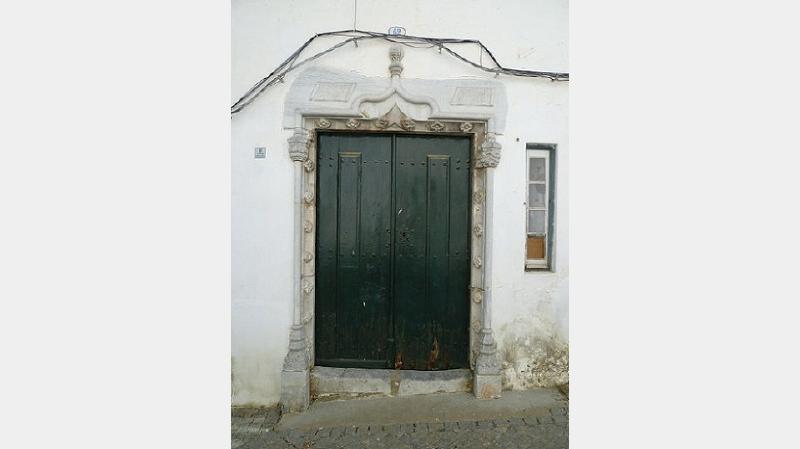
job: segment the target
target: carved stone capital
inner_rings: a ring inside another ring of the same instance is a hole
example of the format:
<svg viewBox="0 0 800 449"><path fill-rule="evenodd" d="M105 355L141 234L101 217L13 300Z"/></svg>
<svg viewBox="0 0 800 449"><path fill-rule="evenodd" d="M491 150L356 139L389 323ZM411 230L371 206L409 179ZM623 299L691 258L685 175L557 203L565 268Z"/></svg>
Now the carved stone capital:
<svg viewBox="0 0 800 449"><path fill-rule="evenodd" d="M486 137L478 152L478 155L476 163L476 167L481 168L493 168L498 166L501 154L501 145L497 142L494 133L487 133Z"/></svg>
<svg viewBox="0 0 800 449"><path fill-rule="evenodd" d="M293 135L288 140L289 147L288 148L289 155L292 161L297 162L305 162L308 158L308 146L309 134L304 128L295 128Z"/></svg>

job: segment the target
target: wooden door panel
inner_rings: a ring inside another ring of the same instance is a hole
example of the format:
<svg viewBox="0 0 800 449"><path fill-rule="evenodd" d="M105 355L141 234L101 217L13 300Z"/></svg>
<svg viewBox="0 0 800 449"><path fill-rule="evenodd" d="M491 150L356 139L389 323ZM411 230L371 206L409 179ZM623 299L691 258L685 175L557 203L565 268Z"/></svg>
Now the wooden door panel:
<svg viewBox="0 0 800 449"><path fill-rule="evenodd" d="M468 367L469 317L469 138L418 135L319 134L319 140L317 196L316 318L315 322L316 364L329 366L389 367L424 370Z"/></svg>
<svg viewBox="0 0 800 449"><path fill-rule="evenodd" d="M356 136L332 135L321 134L319 138L317 244L316 331L316 357L318 361L333 366L356 366L387 367L388 363L391 328L390 324L391 240L391 136Z"/></svg>
<svg viewBox="0 0 800 449"><path fill-rule="evenodd" d="M463 138L416 136L396 136L396 238L394 316L396 345L395 366L399 368L424 370L468 367L468 315L469 311L468 288L469 269L468 240L469 216L469 139Z"/></svg>

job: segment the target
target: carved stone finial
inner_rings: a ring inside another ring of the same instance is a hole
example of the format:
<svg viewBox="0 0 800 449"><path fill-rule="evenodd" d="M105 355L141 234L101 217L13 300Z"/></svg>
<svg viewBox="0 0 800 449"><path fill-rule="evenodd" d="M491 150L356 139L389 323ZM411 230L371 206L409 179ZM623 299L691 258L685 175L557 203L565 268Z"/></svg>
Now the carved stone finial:
<svg viewBox="0 0 800 449"><path fill-rule="evenodd" d="M289 147L288 149L291 160L295 162L304 162L308 157L308 140L309 136L307 131L302 128L296 128L292 136L288 139Z"/></svg>
<svg viewBox="0 0 800 449"><path fill-rule="evenodd" d="M491 133L487 133L486 137L479 150L476 163L476 167L480 168L497 167L501 154L501 145L495 140L495 135Z"/></svg>
<svg viewBox="0 0 800 449"><path fill-rule="evenodd" d="M396 76L399 77L403 69L401 62L403 55L403 51L401 47L397 45L391 46L389 52L390 62L389 70L392 77Z"/></svg>

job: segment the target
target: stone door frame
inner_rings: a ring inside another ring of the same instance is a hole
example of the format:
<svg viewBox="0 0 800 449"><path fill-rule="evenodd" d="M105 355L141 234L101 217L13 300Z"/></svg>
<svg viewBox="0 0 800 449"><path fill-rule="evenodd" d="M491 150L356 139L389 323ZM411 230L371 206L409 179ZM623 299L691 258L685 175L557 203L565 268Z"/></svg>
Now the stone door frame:
<svg viewBox="0 0 800 449"><path fill-rule="evenodd" d="M499 163L501 147L491 129L497 119L479 108L477 113L459 113L442 109L432 98L407 93L399 82L401 50L393 46L390 51L392 88L382 95L360 97L349 107L335 112L327 108L306 108L297 112L292 135L288 140L290 157L294 164L295 239L293 320L290 333L289 346L281 377L281 404L285 412L298 412L307 408L310 400L310 371L314 362L316 194L317 133L321 131L337 131L366 134L379 132L406 133L470 137L471 203L470 255L470 365L473 375L473 392L477 398L498 398L502 388L490 313L491 289L491 263L490 251L493 169ZM389 112L377 117L366 117L362 106L366 101L383 106ZM410 104L427 106L431 113L426 117L413 117L400 109ZM291 102L291 91L286 102Z"/></svg>

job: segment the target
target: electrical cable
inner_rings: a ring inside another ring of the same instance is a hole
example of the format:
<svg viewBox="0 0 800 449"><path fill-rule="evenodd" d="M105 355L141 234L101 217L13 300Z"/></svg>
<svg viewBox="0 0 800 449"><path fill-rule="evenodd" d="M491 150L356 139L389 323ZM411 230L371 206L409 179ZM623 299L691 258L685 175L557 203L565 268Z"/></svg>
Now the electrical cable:
<svg viewBox="0 0 800 449"><path fill-rule="evenodd" d="M351 42L357 47L359 40L381 39L413 48L431 48L438 47L440 52L444 50L455 57L476 68L491 73L525 77L538 77L547 78L553 81L569 81L569 73L564 73L526 70L502 67L490 50L483 45L479 40L470 39L438 38L386 34L353 29L320 33L314 35L303 44L267 76L259 81L231 106L231 114L237 113L254 101L258 96L271 86L278 82L283 82L285 75L303 65L335 50ZM482 52L480 64L470 60L444 44L471 44L478 45L481 51L485 51L496 67L487 67L482 64ZM329 36L348 37L344 40L331 47L301 61L297 62L300 55L313 41L319 38ZM413 45L412 43L421 44L427 45Z"/></svg>

